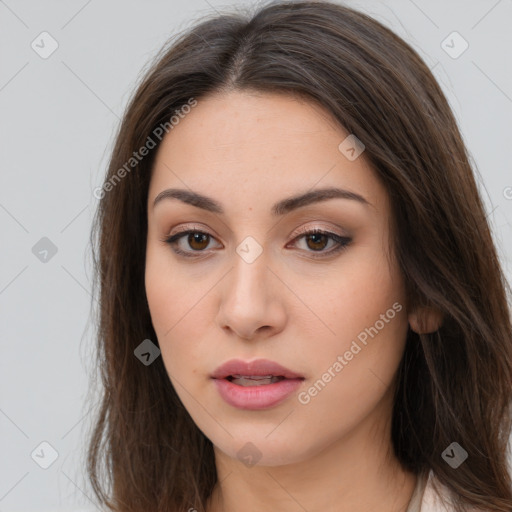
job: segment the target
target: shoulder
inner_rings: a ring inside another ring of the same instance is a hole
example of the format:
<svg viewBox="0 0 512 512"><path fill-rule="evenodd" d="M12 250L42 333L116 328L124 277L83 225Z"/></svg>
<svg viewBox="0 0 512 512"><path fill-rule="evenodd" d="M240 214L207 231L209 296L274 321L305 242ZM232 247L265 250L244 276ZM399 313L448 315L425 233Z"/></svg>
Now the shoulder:
<svg viewBox="0 0 512 512"><path fill-rule="evenodd" d="M420 508L418 512L453 512L452 498L453 492L438 480L432 471L430 471L427 476ZM466 508L467 512L488 512L483 509L473 507L471 508Z"/></svg>

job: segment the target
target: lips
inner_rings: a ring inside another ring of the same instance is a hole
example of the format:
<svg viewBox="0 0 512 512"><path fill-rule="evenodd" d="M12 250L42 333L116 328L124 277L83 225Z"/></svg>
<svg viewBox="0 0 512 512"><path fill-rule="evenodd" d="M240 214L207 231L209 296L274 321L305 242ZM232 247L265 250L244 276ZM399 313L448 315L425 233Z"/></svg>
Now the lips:
<svg viewBox="0 0 512 512"><path fill-rule="evenodd" d="M226 362L214 371L211 377L220 395L226 403L236 408L256 411L275 407L282 403L302 386L305 377L284 367L276 362L260 359L248 362L237 359Z"/></svg>
<svg viewBox="0 0 512 512"><path fill-rule="evenodd" d="M304 380L304 376L292 371L276 362L264 359L259 359L249 362L238 359L231 359L220 366L210 375L214 379L226 379L230 380L244 378L254 378L254 380L261 380L265 378L296 379Z"/></svg>

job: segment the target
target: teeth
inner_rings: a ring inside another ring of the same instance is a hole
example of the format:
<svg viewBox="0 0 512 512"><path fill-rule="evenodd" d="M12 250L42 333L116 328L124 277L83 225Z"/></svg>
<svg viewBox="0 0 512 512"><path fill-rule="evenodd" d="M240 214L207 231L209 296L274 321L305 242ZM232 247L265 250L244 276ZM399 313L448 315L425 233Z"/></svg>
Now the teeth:
<svg viewBox="0 0 512 512"><path fill-rule="evenodd" d="M260 375L256 376L252 376L236 374L231 375L232 378L245 378L255 380L259 380L273 377L273 375L269 375L263 376Z"/></svg>
<svg viewBox="0 0 512 512"><path fill-rule="evenodd" d="M284 377L272 376L273 375L265 376L250 376L232 375L230 381L235 384L242 386L253 386L266 385L274 383L284 379Z"/></svg>

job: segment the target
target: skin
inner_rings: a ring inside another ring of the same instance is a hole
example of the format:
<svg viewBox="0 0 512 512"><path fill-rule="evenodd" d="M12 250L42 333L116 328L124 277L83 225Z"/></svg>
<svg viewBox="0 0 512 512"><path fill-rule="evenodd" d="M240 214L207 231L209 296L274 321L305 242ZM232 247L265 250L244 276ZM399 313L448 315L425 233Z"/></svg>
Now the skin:
<svg viewBox="0 0 512 512"><path fill-rule="evenodd" d="M204 98L165 137L157 153L148 195L148 229L145 282L148 302L163 361L172 384L196 424L214 445L218 482L208 506L208 512L236 512L242 504L245 512L266 510L322 512L406 511L417 478L400 467L391 449L390 426L393 388L409 325L416 329L420 318L432 328L432 316L406 309L404 283L399 269L387 252L390 235L390 207L388 195L363 154L351 162L337 148L348 134L320 107L288 95L233 91ZM209 375L221 364L232 358L250 360L261 357L273 360L306 377L299 390L278 405L262 411L241 410L224 403ZM321 391L305 405L298 400L298 393L307 391L350 347L357 335L374 324L395 302L403 306ZM276 219L271 214L271 205L285 197L328 186L338 186L365 196L370 206L339 198L313 203ZM175 199L162 200L153 209L153 201L161 191L172 187L195 191L221 202L226 214L211 213ZM177 232L176 228L194 228L212 236L201 242L183 236L176 247L200 256L196 259L179 256L162 239ZM301 236L297 229L317 227L353 239L341 252L328 254L336 245L334 240ZM247 236L254 237L264 252L249 265L235 250ZM257 465L247 466L236 454L249 441L262 453Z"/></svg>

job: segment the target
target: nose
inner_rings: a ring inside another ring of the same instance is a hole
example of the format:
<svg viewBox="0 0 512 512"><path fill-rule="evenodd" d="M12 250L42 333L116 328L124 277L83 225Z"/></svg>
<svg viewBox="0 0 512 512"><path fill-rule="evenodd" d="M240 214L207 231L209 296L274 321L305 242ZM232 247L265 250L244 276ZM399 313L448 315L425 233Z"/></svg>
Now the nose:
<svg viewBox="0 0 512 512"><path fill-rule="evenodd" d="M284 304L286 287L273 270L269 268L267 259L264 251L257 259L250 263L246 261L235 252L234 257L234 266L223 281L217 322L220 327L242 339L249 340L265 338L275 335L283 329L286 323L286 316Z"/></svg>

